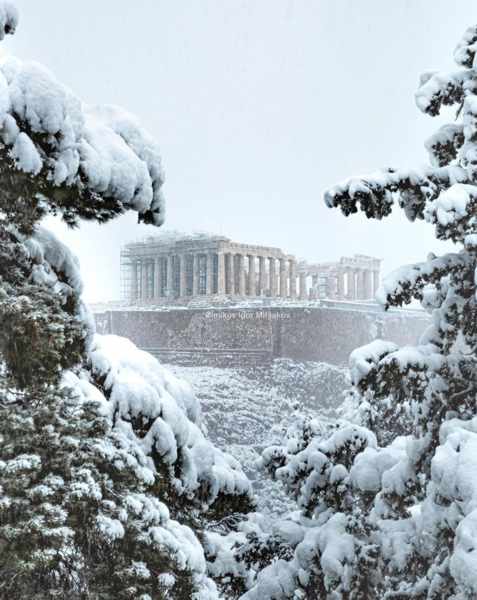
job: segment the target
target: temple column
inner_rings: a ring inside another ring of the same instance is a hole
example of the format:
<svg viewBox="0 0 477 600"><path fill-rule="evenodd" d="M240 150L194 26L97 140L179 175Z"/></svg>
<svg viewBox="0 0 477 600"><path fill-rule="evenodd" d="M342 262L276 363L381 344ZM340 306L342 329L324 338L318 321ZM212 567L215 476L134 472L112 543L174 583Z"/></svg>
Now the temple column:
<svg viewBox="0 0 477 600"><path fill-rule="evenodd" d="M214 285L214 259L215 253L207 253L206 282L206 295L213 295Z"/></svg>
<svg viewBox="0 0 477 600"><path fill-rule="evenodd" d="M244 256L238 253L237 258L237 273L236 273L238 284L238 295L243 296L245 295L245 277L244 260Z"/></svg>
<svg viewBox="0 0 477 600"><path fill-rule="evenodd" d="M313 274L312 277L312 287L310 297L311 295L311 299L315 300L319 298L319 291L318 287L319 281L319 277L317 274Z"/></svg>
<svg viewBox="0 0 477 600"><path fill-rule="evenodd" d="M336 272L332 272L328 274L327 281L327 297L331 299L336 299L338 295L338 276Z"/></svg>
<svg viewBox="0 0 477 600"><path fill-rule="evenodd" d="M217 254L218 263L217 261L217 295L224 295L226 286L225 275L225 255L222 251Z"/></svg>
<svg viewBox="0 0 477 600"><path fill-rule="evenodd" d="M267 290L266 277L266 261L265 257L261 256L259 258L259 288L258 293L260 296L264 296Z"/></svg>
<svg viewBox="0 0 477 600"><path fill-rule="evenodd" d="M373 290L373 278L372 271L368 269L367 269L363 272L364 290L364 297L368 300L373 298L374 297Z"/></svg>
<svg viewBox="0 0 477 600"><path fill-rule="evenodd" d="M172 296L173 298L173 263L172 256L168 254L167 258L167 262L166 285L166 296L171 298Z"/></svg>
<svg viewBox="0 0 477 600"><path fill-rule="evenodd" d="M186 270L187 259L186 255L181 255L178 257L179 279L179 297L182 297L186 296L186 289L187 285Z"/></svg>
<svg viewBox="0 0 477 600"><path fill-rule="evenodd" d="M282 258L283 259L279 259L280 269L280 297L286 298L288 294L287 283L287 271L286 260Z"/></svg>
<svg viewBox="0 0 477 600"><path fill-rule="evenodd" d="M255 255L248 255L248 296L256 296L256 278L255 259Z"/></svg>
<svg viewBox="0 0 477 600"><path fill-rule="evenodd" d="M154 261L153 285L153 297L155 298L159 298L160 292L160 261L159 257L156 257Z"/></svg>
<svg viewBox="0 0 477 600"><path fill-rule="evenodd" d="M347 294L350 300L354 300L356 297L356 290L355 273L353 270L349 269L347 271L347 284L348 282L347 290Z"/></svg>
<svg viewBox="0 0 477 600"><path fill-rule="evenodd" d="M337 282L336 295L338 300L343 300L344 296L344 273L340 270L338 270L337 275Z"/></svg>
<svg viewBox="0 0 477 600"><path fill-rule="evenodd" d="M225 267L226 271L225 276L225 290L226 294L233 295L235 294L234 264L234 255L228 252L225 256Z"/></svg>
<svg viewBox="0 0 477 600"><path fill-rule="evenodd" d="M196 254L192 254L192 296L197 296L198 294L198 272L199 262L198 257Z"/></svg>
<svg viewBox="0 0 477 600"><path fill-rule="evenodd" d="M270 291L270 297L276 297L277 295L278 286L276 266L276 259L270 256L269 261L269 273L270 283L269 287Z"/></svg>
<svg viewBox="0 0 477 600"><path fill-rule="evenodd" d="M357 272L357 299L362 300L366 298L365 292L364 275L364 271L365 270L361 269Z"/></svg>
<svg viewBox="0 0 477 600"><path fill-rule="evenodd" d="M138 298L138 264L136 259L134 259L131 265L131 279L132 277L131 286L131 295L130 300L136 302Z"/></svg>
<svg viewBox="0 0 477 600"><path fill-rule="evenodd" d="M299 274L299 298L302 300L307 300L307 276L305 271L301 271Z"/></svg>
<svg viewBox="0 0 477 600"><path fill-rule="evenodd" d="M373 297L375 296L378 290L380 283L380 275L379 270L375 270L374 272L373 270Z"/></svg>
<svg viewBox="0 0 477 600"><path fill-rule="evenodd" d="M147 298L147 264L146 260L143 259L141 262L141 298L144 302Z"/></svg>
<svg viewBox="0 0 477 600"><path fill-rule="evenodd" d="M296 279L297 275L296 272L296 262L294 259L290 259L289 264L289 294L291 299L296 298L297 294L296 283Z"/></svg>

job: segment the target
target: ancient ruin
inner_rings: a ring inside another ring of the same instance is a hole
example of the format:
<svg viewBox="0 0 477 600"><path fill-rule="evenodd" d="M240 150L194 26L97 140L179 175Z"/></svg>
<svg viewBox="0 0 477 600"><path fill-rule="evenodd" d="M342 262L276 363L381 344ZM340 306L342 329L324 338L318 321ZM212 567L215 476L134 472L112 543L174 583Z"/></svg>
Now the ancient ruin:
<svg viewBox="0 0 477 600"><path fill-rule="evenodd" d="M380 259L358 255L331 263L311 264L297 259L279 248L238 243L223 236L203 234L186 235L171 233L164 234L128 244L121 249L121 301L132 304L161 303L186 303L195 298L262 298L301 300L329 299L340 300L370 300L374 297L379 281Z"/></svg>
<svg viewBox="0 0 477 600"><path fill-rule="evenodd" d="M120 335L130 339L141 348L153 354L162 362L177 364L222 366L263 364L277 358L285 358L297 361L313 361L345 366L352 350L380 337L400 345L414 344L429 324L429 316L423 310L392 310L385 312L377 305L352 303L324 300L313 305L287 304L281 306L255 307L224 307L184 308L173 305L166 310L151 310L147 308L127 307L95 311L96 326L100 333Z"/></svg>

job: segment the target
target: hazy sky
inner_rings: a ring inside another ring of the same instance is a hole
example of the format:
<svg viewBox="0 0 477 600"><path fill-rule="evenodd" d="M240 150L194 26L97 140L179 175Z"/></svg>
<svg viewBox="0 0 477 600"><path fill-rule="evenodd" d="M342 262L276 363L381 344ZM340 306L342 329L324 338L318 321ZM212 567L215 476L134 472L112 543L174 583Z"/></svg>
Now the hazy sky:
<svg viewBox="0 0 477 600"><path fill-rule="evenodd" d="M140 0L80 0L16 0L22 17L17 34L2 47L24 59L33 59L43 63L88 103L118 103L137 115L161 144L166 175L167 227L184 231L206 230L221 233L238 241L280 246L290 253L312 260L328 260L359 252L383 258L385 272L405 262L423 260L430 250L442 251L429 226L409 223L399 214L381 222L368 221L362 216L347 218L325 207L321 198L326 187L352 175L363 174L382 166L417 166L426 160L422 142L440 123L416 111L413 96L421 70L452 68L452 52L464 29L477 19L477 5L473 0ZM55 230L80 257L88 300L116 299L119 293L119 252L121 244L158 231L153 227L137 226L134 212L104 226L84 225L74 233L54 223Z"/></svg>

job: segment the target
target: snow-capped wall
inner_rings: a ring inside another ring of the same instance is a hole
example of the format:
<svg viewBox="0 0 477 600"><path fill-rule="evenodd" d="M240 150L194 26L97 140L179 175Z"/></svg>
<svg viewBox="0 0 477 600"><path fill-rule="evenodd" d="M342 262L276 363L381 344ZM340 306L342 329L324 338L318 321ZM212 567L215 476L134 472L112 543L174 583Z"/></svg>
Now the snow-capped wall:
<svg viewBox="0 0 477 600"><path fill-rule="evenodd" d="M314 361L346 366L350 353L355 349L379 337L383 337L399 345L415 344L429 322L427 315L401 311L385 313L373 311L367 312L350 308L300 307L279 307L264 309L199 309L141 310L115 310L96 314L97 328L102 333L112 333L129 338L139 347L152 350L165 360L170 352L183 353L195 364L219 362L223 355L230 361L230 354L222 354L226 350L241 352L256 352L257 361L266 356L273 358L288 358L300 361Z"/></svg>

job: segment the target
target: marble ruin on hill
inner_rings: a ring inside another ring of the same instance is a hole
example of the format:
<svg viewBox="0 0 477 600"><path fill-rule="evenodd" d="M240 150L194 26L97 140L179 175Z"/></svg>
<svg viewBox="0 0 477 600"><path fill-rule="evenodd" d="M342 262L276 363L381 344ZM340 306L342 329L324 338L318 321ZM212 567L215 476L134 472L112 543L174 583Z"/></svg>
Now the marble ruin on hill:
<svg viewBox="0 0 477 600"><path fill-rule="evenodd" d="M186 303L198 298L216 300L227 298L236 299L261 298L300 300L304 301L324 298L337 300L360 301L370 300L374 297L379 281L381 260L363 255L342 258L336 262L312 264L305 261L299 261L279 248L238 243L219 235L198 234L186 235L166 233L125 245L121 251L121 300L133 304L169 303L174 304Z"/></svg>

